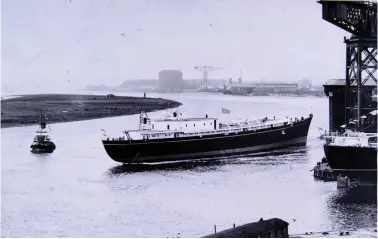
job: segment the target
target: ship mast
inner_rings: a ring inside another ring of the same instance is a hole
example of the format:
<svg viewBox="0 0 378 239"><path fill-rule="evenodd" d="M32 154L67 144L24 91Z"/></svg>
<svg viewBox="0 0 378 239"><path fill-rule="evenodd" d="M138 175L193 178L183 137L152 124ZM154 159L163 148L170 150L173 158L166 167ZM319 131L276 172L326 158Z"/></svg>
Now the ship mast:
<svg viewBox="0 0 378 239"><path fill-rule="evenodd" d="M44 109L41 110L40 121L40 127L42 130L46 128L46 118L44 114L43 113Z"/></svg>
<svg viewBox="0 0 378 239"><path fill-rule="evenodd" d="M141 106L140 111L140 119L139 126L139 130L142 130L143 120L143 114L142 116L143 112L143 108Z"/></svg>
<svg viewBox="0 0 378 239"><path fill-rule="evenodd" d="M46 129L46 125L48 124L48 119L46 115L44 113L44 109L41 109L40 122L39 120L40 131L38 132L43 133L43 130ZM50 125L49 127L50 131L51 131Z"/></svg>
<svg viewBox="0 0 378 239"><path fill-rule="evenodd" d="M140 115L139 130L143 130L145 129L145 125L150 122L150 118L149 120L147 113L143 110L142 106L140 110Z"/></svg>

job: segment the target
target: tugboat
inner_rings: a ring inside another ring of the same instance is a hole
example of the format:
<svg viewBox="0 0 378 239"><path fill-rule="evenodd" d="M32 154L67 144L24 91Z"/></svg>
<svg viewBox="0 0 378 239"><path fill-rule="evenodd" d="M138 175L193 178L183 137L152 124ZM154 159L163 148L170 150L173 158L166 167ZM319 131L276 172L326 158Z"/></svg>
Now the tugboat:
<svg viewBox="0 0 378 239"><path fill-rule="evenodd" d="M50 136L48 134L46 127L47 123L47 119L46 115L43 114L43 108L40 116L39 129L35 132L37 133L31 146L30 146L32 154L33 153L39 154L44 153L51 153L55 150L56 146L51 140Z"/></svg>
<svg viewBox="0 0 378 239"><path fill-rule="evenodd" d="M153 120L149 118L145 112L141 109L140 118L139 130L124 131L122 136L117 138L110 138L103 134L104 138L102 142L107 153L114 161L125 163L151 163L173 161L205 159L235 155L239 155L295 146L305 146L307 142L307 137L309 129L313 116L312 113L307 117L280 120L273 118L268 119L267 117L261 119L251 120L246 119L232 122L223 122L216 118L209 118L207 114L204 118L182 118L178 111L171 111L165 118Z"/></svg>

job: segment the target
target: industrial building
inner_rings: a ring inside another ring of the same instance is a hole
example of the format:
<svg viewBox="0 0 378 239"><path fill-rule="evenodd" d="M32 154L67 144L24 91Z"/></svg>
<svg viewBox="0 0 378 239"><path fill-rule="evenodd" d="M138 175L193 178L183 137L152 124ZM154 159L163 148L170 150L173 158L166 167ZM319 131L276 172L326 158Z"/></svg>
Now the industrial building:
<svg viewBox="0 0 378 239"><path fill-rule="evenodd" d="M265 82L263 83L258 83L240 84L230 85L230 90L232 94L243 95L255 94L260 95L270 94L285 93L293 93L297 92L299 88L298 84L290 83L269 83Z"/></svg>
<svg viewBox="0 0 378 239"><path fill-rule="evenodd" d="M204 87L204 83L203 79L185 79L184 82L184 89L196 89L196 90L200 89ZM226 79L207 79L207 84L208 88L223 88L227 81Z"/></svg>
<svg viewBox="0 0 378 239"><path fill-rule="evenodd" d="M119 87L118 90L123 91L138 91L149 92L153 91L162 92L180 92L186 90L198 90L203 88L204 84L202 79L183 79L180 81L181 76L177 76L172 78L173 83L169 83L170 79L166 80L168 78L162 79L162 78L158 79L132 79L124 81ZM208 88L223 88L227 81L226 79L208 79ZM177 89L171 89L172 85ZM176 84L181 82L181 84ZM162 82L162 85L159 83ZM182 90L179 89L182 87Z"/></svg>
<svg viewBox="0 0 378 239"><path fill-rule="evenodd" d="M160 92L182 92L184 87L183 76L182 72L178 70L163 70L159 72L158 89L156 89Z"/></svg>
<svg viewBox="0 0 378 239"><path fill-rule="evenodd" d="M155 90L158 85L158 80L154 79L131 79L125 81L120 85L119 90L124 91L141 91L148 92L155 91Z"/></svg>

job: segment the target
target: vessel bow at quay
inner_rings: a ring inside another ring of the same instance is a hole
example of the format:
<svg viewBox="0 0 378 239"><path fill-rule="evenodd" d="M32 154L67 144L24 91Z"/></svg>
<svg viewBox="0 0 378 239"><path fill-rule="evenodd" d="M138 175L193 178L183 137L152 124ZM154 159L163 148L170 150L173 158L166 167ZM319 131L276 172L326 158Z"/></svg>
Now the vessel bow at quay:
<svg viewBox="0 0 378 239"><path fill-rule="evenodd" d="M326 142L324 145L324 151L328 163L333 170L344 175L352 177L361 177L374 179L376 182L377 168L377 133L368 133L349 130L343 133L335 132L328 132L325 134Z"/></svg>

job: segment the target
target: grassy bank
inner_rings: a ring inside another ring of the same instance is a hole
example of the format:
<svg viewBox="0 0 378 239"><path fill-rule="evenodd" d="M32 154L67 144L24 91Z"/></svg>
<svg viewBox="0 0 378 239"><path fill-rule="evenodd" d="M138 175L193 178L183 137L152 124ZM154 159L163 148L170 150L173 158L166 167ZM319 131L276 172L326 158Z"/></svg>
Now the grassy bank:
<svg viewBox="0 0 378 239"><path fill-rule="evenodd" d="M50 123L66 122L93 119L126 115L138 114L141 106L148 112L177 107L181 105L181 103L174 101L158 98L145 98L121 96L108 97L105 95L79 95L57 94L40 94L38 95L24 95L18 98L5 99L1 101L1 126L2 128L37 124L41 110L44 109Z"/></svg>

